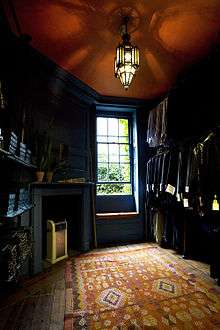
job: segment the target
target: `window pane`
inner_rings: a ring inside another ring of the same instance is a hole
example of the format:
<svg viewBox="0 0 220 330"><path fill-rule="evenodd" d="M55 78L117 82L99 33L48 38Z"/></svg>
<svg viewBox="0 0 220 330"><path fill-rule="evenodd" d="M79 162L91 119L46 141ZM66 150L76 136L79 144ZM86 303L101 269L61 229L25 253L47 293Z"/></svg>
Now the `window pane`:
<svg viewBox="0 0 220 330"><path fill-rule="evenodd" d="M129 143L129 138L124 136L119 136L119 143Z"/></svg>
<svg viewBox="0 0 220 330"><path fill-rule="evenodd" d="M111 136L118 136L118 119L116 118L108 118L108 135Z"/></svg>
<svg viewBox="0 0 220 330"><path fill-rule="evenodd" d="M97 172L98 181L108 181L108 163L98 163L98 174Z"/></svg>
<svg viewBox="0 0 220 330"><path fill-rule="evenodd" d="M113 145L109 145L109 162L117 162L118 164L119 160L119 145L111 144Z"/></svg>
<svg viewBox="0 0 220 330"><path fill-rule="evenodd" d="M109 181L117 182L118 181L122 181L121 178L120 172L119 169L119 164L115 164L109 163Z"/></svg>
<svg viewBox="0 0 220 330"><path fill-rule="evenodd" d="M125 163L130 163L130 159L129 156L120 156L120 164Z"/></svg>
<svg viewBox="0 0 220 330"><path fill-rule="evenodd" d="M115 142L113 143L118 143L119 141L119 137L117 136L108 136L108 142L112 143Z"/></svg>
<svg viewBox="0 0 220 330"><path fill-rule="evenodd" d="M131 193L131 185L129 184L98 184L97 187L97 194L102 195L108 194L117 195L130 195Z"/></svg>
<svg viewBox="0 0 220 330"><path fill-rule="evenodd" d="M123 189L122 193L124 194L128 194L128 195L132 193L131 188L131 184L125 184L123 185Z"/></svg>
<svg viewBox="0 0 220 330"><path fill-rule="evenodd" d="M129 145L120 145L120 153L121 157L123 155L129 156Z"/></svg>
<svg viewBox="0 0 220 330"><path fill-rule="evenodd" d="M128 136L128 131L129 133L128 126L128 119L121 119L123 118L119 119L119 136Z"/></svg>
<svg viewBox="0 0 220 330"><path fill-rule="evenodd" d="M104 136L99 135L101 136L97 136L97 142L107 142L107 136L103 135Z"/></svg>
<svg viewBox="0 0 220 330"><path fill-rule="evenodd" d="M130 154L129 123L128 119L121 118L97 117L97 179L99 183L97 185L97 194L132 194L132 186L130 182L130 172L131 174L130 165Z"/></svg>
<svg viewBox="0 0 220 330"><path fill-rule="evenodd" d="M107 118L99 117L97 117L97 135L103 135L107 136Z"/></svg>
<svg viewBox="0 0 220 330"><path fill-rule="evenodd" d="M108 145L106 144L98 144L98 162L107 162L108 160Z"/></svg>
<svg viewBox="0 0 220 330"><path fill-rule="evenodd" d="M121 181L125 181L130 182L130 164L122 164L124 165L120 165L120 171L119 169L122 179Z"/></svg>

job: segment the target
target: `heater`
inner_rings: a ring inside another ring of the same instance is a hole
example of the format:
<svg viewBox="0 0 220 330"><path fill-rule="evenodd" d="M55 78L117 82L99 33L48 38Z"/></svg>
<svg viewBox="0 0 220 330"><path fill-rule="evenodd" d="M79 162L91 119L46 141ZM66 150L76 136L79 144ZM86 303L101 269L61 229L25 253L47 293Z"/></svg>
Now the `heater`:
<svg viewBox="0 0 220 330"><path fill-rule="evenodd" d="M53 264L59 261L68 257L67 250L67 224L66 220L58 222L56 222L52 220L47 220L47 261Z"/></svg>

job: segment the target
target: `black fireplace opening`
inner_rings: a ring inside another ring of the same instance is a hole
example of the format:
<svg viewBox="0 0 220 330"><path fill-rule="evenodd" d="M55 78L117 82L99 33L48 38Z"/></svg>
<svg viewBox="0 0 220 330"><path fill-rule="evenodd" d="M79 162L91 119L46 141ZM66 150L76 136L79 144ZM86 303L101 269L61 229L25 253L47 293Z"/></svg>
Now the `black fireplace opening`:
<svg viewBox="0 0 220 330"><path fill-rule="evenodd" d="M67 245L69 255L73 251L79 251L80 249L81 230L82 218L82 199L80 195L57 195L53 196L42 196L42 217L43 221L42 226L42 256L45 260L47 253L47 220L52 220L55 222L59 222L65 220L67 221Z"/></svg>

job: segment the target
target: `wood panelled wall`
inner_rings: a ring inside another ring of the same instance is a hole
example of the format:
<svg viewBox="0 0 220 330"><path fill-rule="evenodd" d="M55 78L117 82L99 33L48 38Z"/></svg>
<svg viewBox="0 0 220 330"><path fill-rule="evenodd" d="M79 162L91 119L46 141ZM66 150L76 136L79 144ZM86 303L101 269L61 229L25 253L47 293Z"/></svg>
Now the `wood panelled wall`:
<svg viewBox="0 0 220 330"><path fill-rule="evenodd" d="M47 128L49 123L53 119L52 131L53 137L57 145L61 143L67 146L68 172L63 175L67 177L84 177L89 181L94 181L96 169L95 164L95 126L96 104L132 104L136 106L137 114L139 184L140 216L134 219L113 220L109 221L97 220L97 234L99 243L116 243L145 240L146 236L145 227L145 166L148 156L145 142L146 138L147 117L148 111L159 101L146 102L101 96L83 83L62 69L21 40L10 33L5 22L1 21L1 43L3 47L1 51L0 78L3 83L2 87L7 100L7 108L0 113L0 123L3 123L4 111L6 111L8 120L5 124L13 129L21 138L21 133L23 113L25 110L25 143L31 144L33 130L39 128ZM178 81L178 83L169 94L170 104L169 134L171 138L178 140L202 133L207 128L211 128L220 123L219 99L220 77L219 53L216 52L212 59L200 63Z"/></svg>
<svg viewBox="0 0 220 330"><path fill-rule="evenodd" d="M101 220L97 221L97 229L98 243L113 243L118 244L123 242L142 241L145 237L144 205L145 193L145 169L144 165L146 156L145 144L147 117L147 112L156 103L134 100L101 96L89 87L59 67L34 49L23 40L12 35L8 29L1 31L4 48L0 79L3 81L5 94L8 103L5 111L10 114L10 122L6 123L11 128L21 137L23 112L25 112L25 126L24 142L31 147L33 133L35 129L43 128L47 129L52 119L51 133L56 145L63 144L67 147L67 164L63 178L84 177L88 181L95 181L96 166L95 162L96 140L95 124L96 120L96 104L132 105L137 108L138 135L139 151L139 182L140 214L137 218L109 221ZM62 180L62 174L54 178Z"/></svg>
<svg viewBox="0 0 220 330"><path fill-rule="evenodd" d="M1 71L2 75L2 82L7 102L7 107L4 111L9 114L10 122L5 123L15 131L17 135L21 138L23 112L25 112L24 135L24 142L30 145L33 143L33 132L38 129L49 129L54 142L54 145L58 147L60 143L65 145L67 149L66 155L67 159L66 166L68 173L64 173L66 177L85 177L86 180L90 180L90 110L94 97L82 92L82 87L77 85L75 80L61 69L30 47L17 38L10 36L6 41L4 51L4 65Z"/></svg>

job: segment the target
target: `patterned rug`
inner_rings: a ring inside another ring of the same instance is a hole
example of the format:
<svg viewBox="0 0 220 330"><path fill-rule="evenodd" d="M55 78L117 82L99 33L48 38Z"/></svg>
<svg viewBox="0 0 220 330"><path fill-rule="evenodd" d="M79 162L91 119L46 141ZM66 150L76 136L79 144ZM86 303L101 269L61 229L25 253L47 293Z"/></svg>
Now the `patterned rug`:
<svg viewBox="0 0 220 330"><path fill-rule="evenodd" d="M66 289L65 330L79 329L83 330L88 329L102 330L109 329L115 330L152 329L170 329L174 330L183 329L187 330L194 329L206 329L215 330L220 329L220 291L213 281L207 279L181 259L156 246L148 244L133 245L134 246L100 250L79 256L67 262L66 267Z"/></svg>

